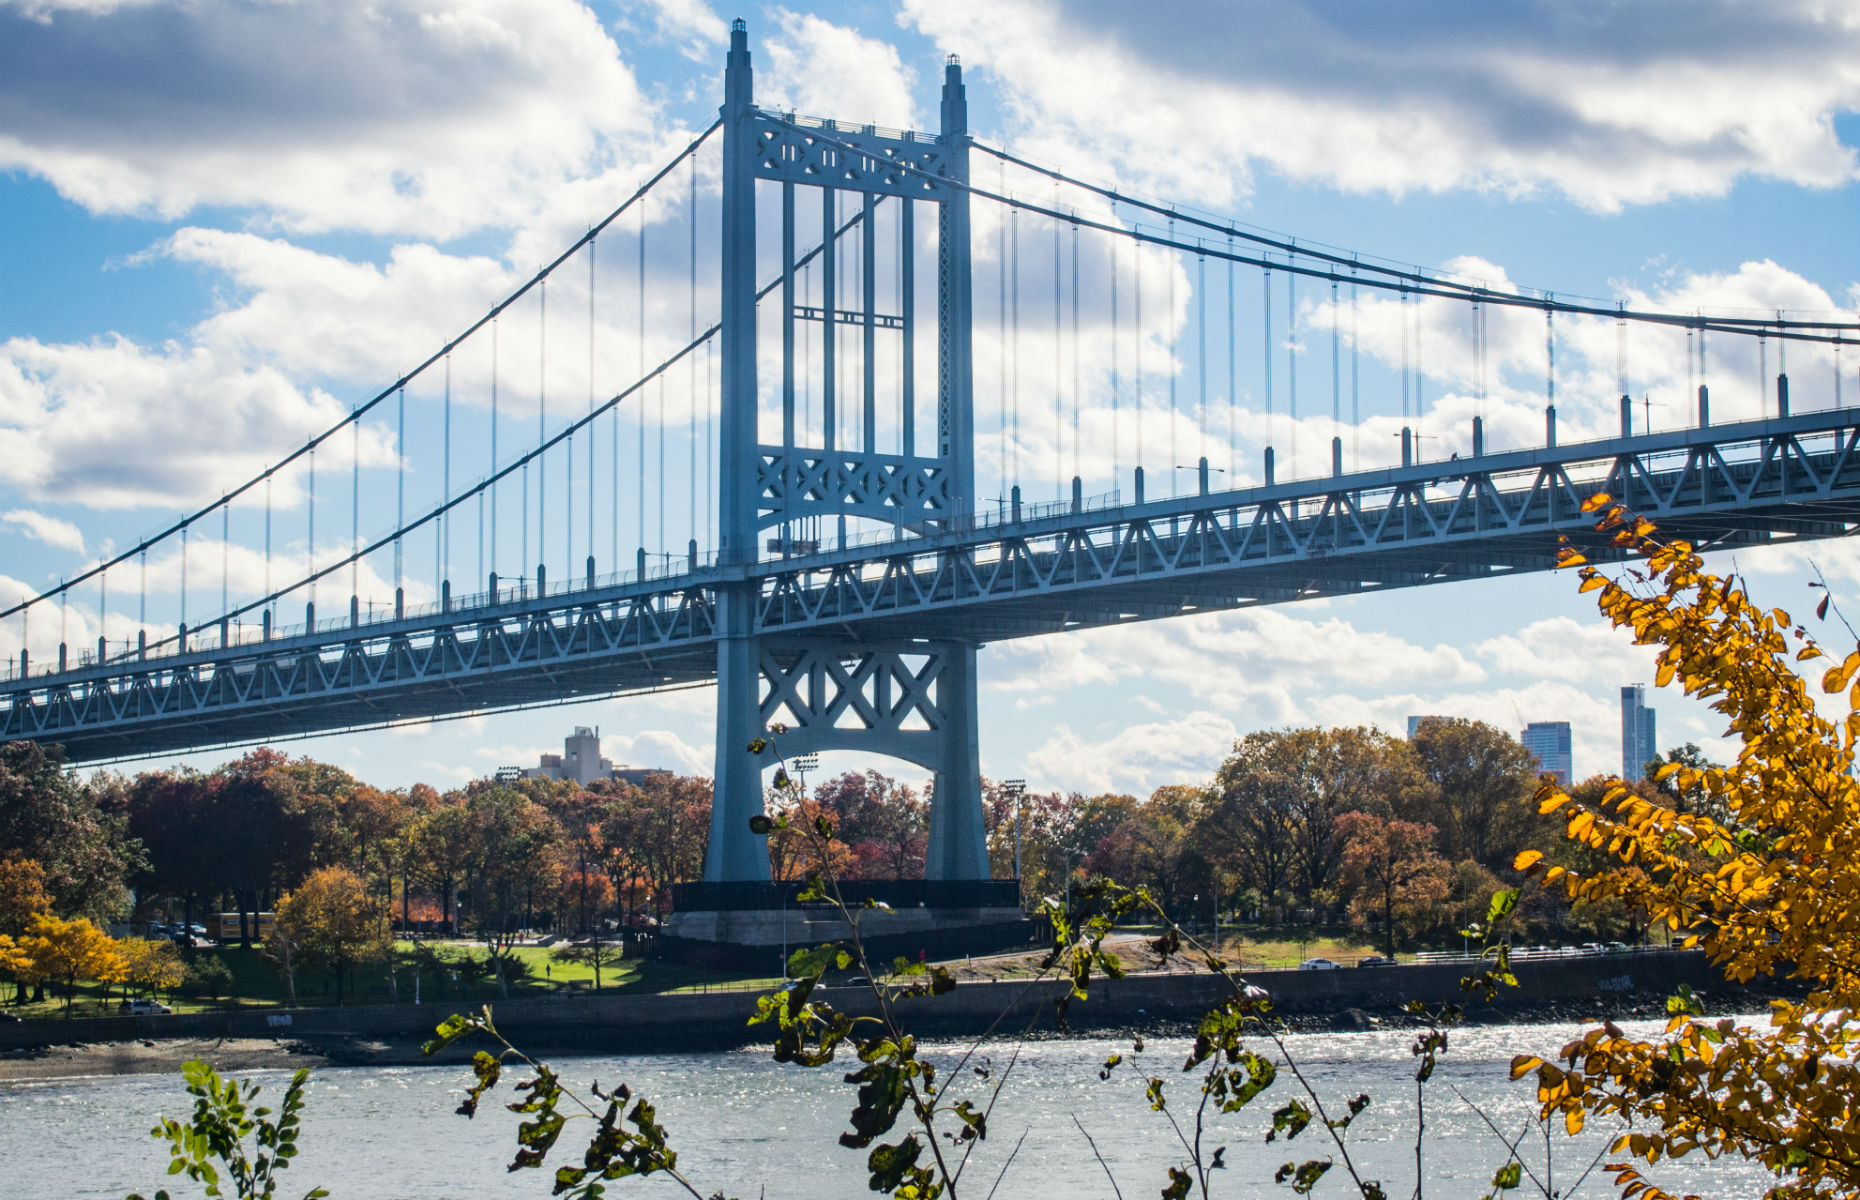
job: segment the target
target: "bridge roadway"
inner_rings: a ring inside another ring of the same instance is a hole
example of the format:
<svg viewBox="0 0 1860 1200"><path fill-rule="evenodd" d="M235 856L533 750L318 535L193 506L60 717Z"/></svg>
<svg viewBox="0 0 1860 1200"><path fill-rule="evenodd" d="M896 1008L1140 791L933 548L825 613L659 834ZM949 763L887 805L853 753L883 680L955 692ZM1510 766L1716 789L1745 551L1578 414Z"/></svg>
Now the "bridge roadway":
<svg viewBox="0 0 1860 1200"><path fill-rule="evenodd" d="M1080 511L1025 513L1018 523L985 516L969 527L730 567L703 566L661 578L488 595L396 619L368 620L175 653L119 656L0 685L0 737L62 743L73 761L92 762L696 684L716 678L716 583L749 577L760 585L754 629L767 653L790 631L890 646L913 639L961 639L982 643L1184 614L1550 569L1561 533L1581 541L1593 522L1578 511L1585 497L1601 489L1705 548L1846 535L1860 526L1860 411L1851 409L1435 462Z"/></svg>

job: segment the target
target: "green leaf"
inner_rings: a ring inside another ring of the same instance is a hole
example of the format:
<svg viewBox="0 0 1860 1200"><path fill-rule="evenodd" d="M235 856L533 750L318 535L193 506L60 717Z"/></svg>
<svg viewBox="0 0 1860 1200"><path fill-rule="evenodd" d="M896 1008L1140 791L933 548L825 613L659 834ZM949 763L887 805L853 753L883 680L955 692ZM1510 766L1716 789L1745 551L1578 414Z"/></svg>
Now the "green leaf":
<svg viewBox="0 0 1860 1200"><path fill-rule="evenodd" d="M752 833L761 836L766 836L773 832L775 826L773 821L767 816L763 814L757 814L750 817L748 823L749 828Z"/></svg>
<svg viewBox="0 0 1860 1200"><path fill-rule="evenodd" d="M1487 919L1487 924L1495 924L1509 915L1515 908L1519 899L1519 891L1515 889L1507 889L1494 893L1490 903Z"/></svg>

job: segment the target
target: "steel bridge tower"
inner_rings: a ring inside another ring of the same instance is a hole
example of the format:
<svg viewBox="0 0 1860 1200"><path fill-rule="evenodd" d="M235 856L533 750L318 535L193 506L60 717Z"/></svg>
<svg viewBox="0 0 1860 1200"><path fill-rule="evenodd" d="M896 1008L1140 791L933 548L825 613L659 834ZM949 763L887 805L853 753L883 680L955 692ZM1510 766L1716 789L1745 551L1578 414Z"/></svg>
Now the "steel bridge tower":
<svg viewBox="0 0 1860 1200"><path fill-rule="evenodd" d="M754 634L759 588L748 572L762 548L785 557L796 549L797 530L838 527L849 517L923 531L961 527L974 515L969 155L966 100L958 62L947 63L938 137L800 120L756 108L746 27L733 21L726 69L723 117L721 371L717 741L714 806L704 880L715 883L769 880L766 839L749 831L749 819L764 810L763 771L773 763L747 748L773 724L786 725L777 747L786 756L829 750L860 750L910 761L935 773L926 879L987 880L977 732L976 642L961 640L866 641L821 632L782 638ZM765 443L758 419L757 186L763 180L780 188L780 437ZM916 218L919 203L936 204L937 385L935 453L918 454L914 426ZM822 446L799 445L796 421L796 321L822 324ZM876 338L901 338L900 453L881 453L877 443ZM882 201L898 205L901 312L880 314L875 303L876 214ZM824 296L818 306L796 304L796 232L801 223L819 224ZM863 382L857 398L835 396L835 329L851 324L863 338ZM854 231L861 240L862 311L842 311L834 292L838 241ZM860 444L837 445L835 407L849 400L863 405ZM840 222L838 193L859 197L857 215Z"/></svg>

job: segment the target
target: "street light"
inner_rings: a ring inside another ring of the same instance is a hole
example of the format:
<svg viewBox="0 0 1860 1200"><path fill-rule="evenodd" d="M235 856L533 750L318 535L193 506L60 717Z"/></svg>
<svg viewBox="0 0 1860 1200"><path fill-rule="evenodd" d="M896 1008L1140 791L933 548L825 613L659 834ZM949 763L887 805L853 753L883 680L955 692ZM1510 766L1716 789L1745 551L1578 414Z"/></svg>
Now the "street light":
<svg viewBox="0 0 1860 1200"><path fill-rule="evenodd" d="M1072 883L1072 865L1075 860L1088 856L1088 850L1068 851L1065 857L1065 866L1066 884L1065 903L1068 920L1070 920L1070 894Z"/></svg>
<svg viewBox="0 0 1860 1200"><path fill-rule="evenodd" d="M1014 801L1016 808L1015 876L1017 882L1022 876L1022 820L1024 812L1024 797L1027 786L1025 779L1006 780L1000 785L1002 792Z"/></svg>

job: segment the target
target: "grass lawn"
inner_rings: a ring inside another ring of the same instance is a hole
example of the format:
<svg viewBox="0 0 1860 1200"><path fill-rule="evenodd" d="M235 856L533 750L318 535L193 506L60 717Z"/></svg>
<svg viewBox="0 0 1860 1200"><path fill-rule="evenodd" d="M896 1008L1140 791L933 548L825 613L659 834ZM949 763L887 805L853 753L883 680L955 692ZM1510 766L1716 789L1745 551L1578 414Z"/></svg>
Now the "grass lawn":
<svg viewBox="0 0 1860 1200"><path fill-rule="evenodd" d="M600 993L701 992L715 990L754 990L780 984L780 974L688 966L630 957L602 966ZM161 999L177 1013L281 1006L287 1003L286 984L278 969L256 949L244 950L235 946L195 950L196 959L215 959L228 969L232 981L222 996L162 995ZM502 997L493 974L460 968L467 959L482 963L485 949L475 942L426 943L444 960L440 978L429 966L420 972L420 997L424 1002L454 1001L465 1007L498 1002ZM589 965L557 961L551 948L521 946L512 951L524 970L509 981L511 999L538 998L563 991L590 995L595 989L595 972ZM379 1004L392 1002L385 963L357 965L345 986L344 1004ZM114 1016L123 991L98 984L79 982L69 1016L76 1018ZM321 969L300 969L297 974L298 1007L335 1005L334 975ZM66 1014L63 986L51 985L46 1001L19 1006L7 1003L3 1011L30 1020L63 1018ZM401 942L395 982L398 1001L409 1002L415 994L410 942Z"/></svg>

